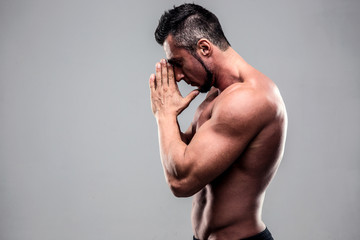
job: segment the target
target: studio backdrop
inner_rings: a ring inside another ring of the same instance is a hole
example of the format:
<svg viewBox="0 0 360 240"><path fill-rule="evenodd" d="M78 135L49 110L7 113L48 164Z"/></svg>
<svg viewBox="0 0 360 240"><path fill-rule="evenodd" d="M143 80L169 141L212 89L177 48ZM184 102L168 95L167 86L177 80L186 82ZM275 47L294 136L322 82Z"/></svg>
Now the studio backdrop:
<svg viewBox="0 0 360 240"><path fill-rule="evenodd" d="M191 199L173 197L165 181L159 156L156 122L150 108L148 78L155 70L155 63L165 56L163 49L155 42L154 33L159 18L164 11L184 2L159 0L145 1L26 0L0 0L0 240L68 240L169 239L175 240L192 239L190 216ZM267 191L263 212L263 219L277 240L350 240L359 239L360 207L359 203L360 191L360 67L360 2L355 0L292 0L258 1L244 0L205 1L194 1L217 15L232 46L245 60L268 76L278 85L288 110L289 124L285 154L277 174ZM188 127L197 105L205 98L201 93L179 117L180 126L184 130ZM181 82L180 88L184 95L190 92L192 88Z"/></svg>

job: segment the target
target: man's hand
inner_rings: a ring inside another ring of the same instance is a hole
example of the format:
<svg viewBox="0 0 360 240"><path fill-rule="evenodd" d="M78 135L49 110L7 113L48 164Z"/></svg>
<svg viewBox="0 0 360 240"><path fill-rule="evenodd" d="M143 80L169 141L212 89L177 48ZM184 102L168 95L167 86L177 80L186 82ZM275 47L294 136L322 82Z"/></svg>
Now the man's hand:
<svg viewBox="0 0 360 240"><path fill-rule="evenodd" d="M174 76L174 71L172 66L163 59L162 58L161 62L156 64L156 74L151 74L149 82L151 94L151 105L153 113L155 117L164 116L175 116L175 117L181 113L199 93L199 91L195 90L190 93L184 98L182 96L179 90L176 82Z"/></svg>

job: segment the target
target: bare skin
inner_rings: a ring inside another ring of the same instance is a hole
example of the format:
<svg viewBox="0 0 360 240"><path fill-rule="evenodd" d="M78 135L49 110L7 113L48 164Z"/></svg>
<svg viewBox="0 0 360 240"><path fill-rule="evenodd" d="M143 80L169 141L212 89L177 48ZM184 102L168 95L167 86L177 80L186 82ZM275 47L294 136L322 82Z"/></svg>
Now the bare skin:
<svg viewBox="0 0 360 240"><path fill-rule="evenodd" d="M183 80L194 86L203 86L207 80L205 68L185 49L176 47L170 34L164 43L164 47L168 60L172 65L163 60L156 65L156 74L150 76L151 105L158 124L160 155L166 179L175 196L182 197L193 196L192 223L195 237L201 239L240 239L255 235L265 229L265 225L261 218L262 207L266 189L276 172L283 154L287 124L286 109L276 85L267 77L246 63L231 47L223 52L206 39L199 39L197 46L197 53L206 66L213 74L213 86L203 103L199 106L189 129L184 134L180 131L177 121L177 117L199 93L196 89L184 98L179 92L176 82Z"/></svg>

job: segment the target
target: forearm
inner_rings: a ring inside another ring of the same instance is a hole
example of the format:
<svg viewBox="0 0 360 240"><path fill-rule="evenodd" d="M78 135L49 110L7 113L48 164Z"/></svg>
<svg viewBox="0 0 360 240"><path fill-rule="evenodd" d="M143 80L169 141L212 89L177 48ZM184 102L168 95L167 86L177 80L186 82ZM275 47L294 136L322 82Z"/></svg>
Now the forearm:
<svg viewBox="0 0 360 240"><path fill-rule="evenodd" d="M149 81L151 96L151 105L153 113L157 119L160 151L161 159L166 178L172 190L176 196L184 196L188 194L189 184L185 186L184 182L189 182L188 179L192 165L190 160L186 158L186 154L187 144L189 140L188 134L182 134L177 123L177 117L190 103L198 94L199 90L194 90L185 97L182 97L174 77L174 70L172 66L166 63L165 58L161 62L156 64L156 74L151 74Z"/></svg>
<svg viewBox="0 0 360 240"><path fill-rule="evenodd" d="M180 130L178 125L176 116L164 116L160 117L157 117L158 133L159 141L160 155L164 171L166 177L169 182L181 178L184 174L184 170L186 169L185 164L184 158L187 145L183 140L184 137Z"/></svg>

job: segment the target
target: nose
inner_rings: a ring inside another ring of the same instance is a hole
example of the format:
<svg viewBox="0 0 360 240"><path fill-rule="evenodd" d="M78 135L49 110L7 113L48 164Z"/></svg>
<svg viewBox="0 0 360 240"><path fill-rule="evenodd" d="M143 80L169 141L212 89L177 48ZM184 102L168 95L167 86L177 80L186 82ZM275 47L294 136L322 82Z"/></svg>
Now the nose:
<svg viewBox="0 0 360 240"><path fill-rule="evenodd" d="M181 81L184 77L184 75L181 69L180 69L176 67L174 69L175 80L178 82Z"/></svg>

